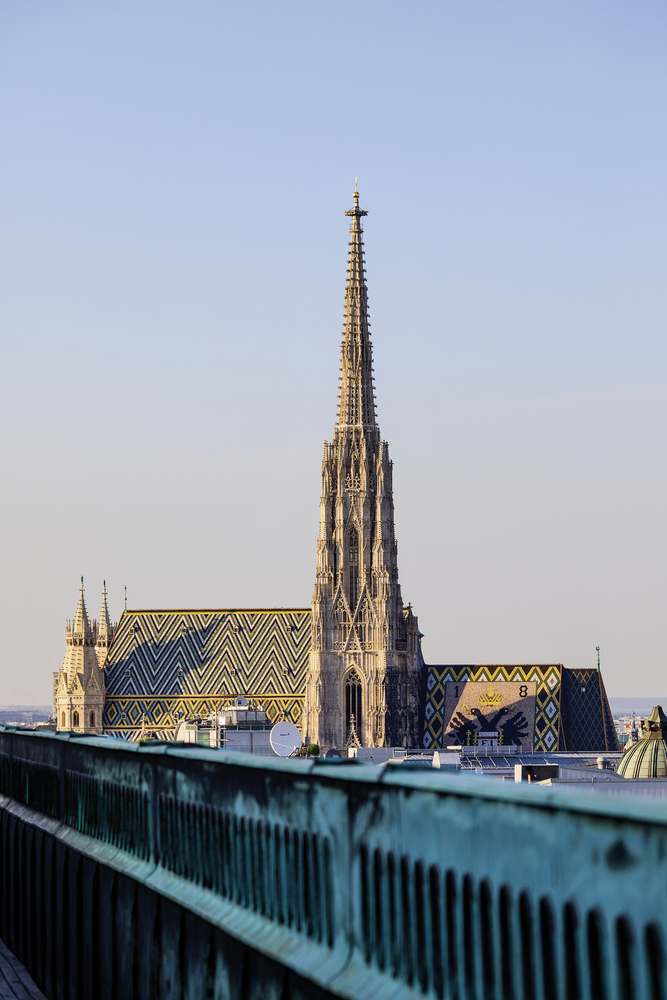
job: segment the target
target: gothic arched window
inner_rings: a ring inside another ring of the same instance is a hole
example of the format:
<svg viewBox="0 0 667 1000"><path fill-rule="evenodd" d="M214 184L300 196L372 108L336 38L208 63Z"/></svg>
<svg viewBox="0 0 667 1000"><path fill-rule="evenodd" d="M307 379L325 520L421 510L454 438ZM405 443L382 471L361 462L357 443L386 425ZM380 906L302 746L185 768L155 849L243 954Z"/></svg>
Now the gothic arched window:
<svg viewBox="0 0 667 1000"><path fill-rule="evenodd" d="M73 712L72 722L73 728L78 728L79 726L79 713L76 711Z"/></svg>
<svg viewBox="0 0 667 1000"><path fill-rule="evenodd" d="M93 728L95 727L95 713L96 712L92 711L90 712L89 721L90 727Z"/></svg>
<svg viewBox="0 0 667 1000"><path fill-rule="evenodd" d="M65 729L66 723L66 717L64 712L63 711L61 718L61 728Z"/></svg>
<svg viewBox="0 0 667 1000"><path fill-rule="evenodd" d="M359 597L359 538L356 530L352 528L349 535L349 597L350 607L353 612L356 608Z"/></svg>
<svg viewBox="0 0 667 1000"><path fill-rule="evenodd" d="M348 736L352 723L354 722L357 733L360 737L362 719L362 683L360 678L356 671L352 670L347 676L345 686L345 736Z"/></svg>

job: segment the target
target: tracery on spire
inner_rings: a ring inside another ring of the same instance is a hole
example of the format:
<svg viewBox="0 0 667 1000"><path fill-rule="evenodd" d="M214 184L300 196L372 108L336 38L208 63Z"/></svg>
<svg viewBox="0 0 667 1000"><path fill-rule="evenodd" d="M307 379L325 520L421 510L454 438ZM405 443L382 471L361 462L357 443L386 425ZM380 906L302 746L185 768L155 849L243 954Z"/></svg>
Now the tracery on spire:
<svg viewBox="0 0 667 1000"><path fill-rule="evenodd" d="M359 192L354 190L354 207L345 213L351 220L347 280L345 295L345 310L343 339L341 349L341 381L338 403L338 427L377 427L373 379L372 350L369 331L368 311L361 220L368 212L359 208Z"/></svg>

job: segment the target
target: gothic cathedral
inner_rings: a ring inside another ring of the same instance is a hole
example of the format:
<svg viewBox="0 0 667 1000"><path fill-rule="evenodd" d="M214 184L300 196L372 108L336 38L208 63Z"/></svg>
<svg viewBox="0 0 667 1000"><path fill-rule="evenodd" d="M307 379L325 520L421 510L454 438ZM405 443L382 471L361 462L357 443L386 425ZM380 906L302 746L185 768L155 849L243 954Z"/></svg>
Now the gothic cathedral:
<svg viewBox="0 0 667 1000"><path fill-rule="evenodd" d="M398 576L392 489L392 466L376 418L361 221L365 215L355 190L351 221L338 413L331 443L325 443L321 477L320 521L315 588L311 607L142 610L125 608L116 627L109 620L105 589L99 623L88 620L82 586L75 621L66 625L66 658L55 682L54 705L58 730L105 734L135 740L148 734L173 741L182 720L210 716L239 697L264 710L271 721L289 719L300 727L304 741L321 749L380 746L431 749L448 746L509 743L539 752L617 749L613 720L599 670L565 669L562 664L427 664L423 661L417 619L402 599Z"/></svg>
<svg viewBox="0 0 667 1000"><path fill-rule="evenodd" d="M324 748L350 746L415 746L419 744L418 715L419 630L416 617L403 605L398 577L392 486L392 467L386 442L382 440L376 416L361 220L367 213L359 208L359 193L355 191L353 208L346 213L351 220L338 412L332 443L324 442L316 580L312 604L312 636L306 684L305 710L302 725L305 739Z"/></svg>

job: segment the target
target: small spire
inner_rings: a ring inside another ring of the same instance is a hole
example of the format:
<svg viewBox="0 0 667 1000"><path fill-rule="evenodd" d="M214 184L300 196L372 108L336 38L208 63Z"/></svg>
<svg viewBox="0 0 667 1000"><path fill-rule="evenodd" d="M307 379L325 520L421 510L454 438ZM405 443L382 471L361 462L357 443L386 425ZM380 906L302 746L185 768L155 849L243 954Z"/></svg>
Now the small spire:
<svg viewBox="0 0 667 1000"><path fill-rule="evenodd" d="M85 605L84 592L83 575L81 579L79 598L76 613L73 625L73 632L77 633L86 634L90 631L86 608Z"/></svg>
<svg viewBox="0 0 667 1000"><path fill-rule="evenodd" d="M125 584L124 591L124 606L126 612L127 610L127 587Z"/></svg>
<svg viewBox="0 0 667 1000"><path fill-rule="evenodd" d="M103 591L99 625L99 636L102 638L110 638L112 633L112 626L108 610L106 585L106 581L103 581Z"/></svg>

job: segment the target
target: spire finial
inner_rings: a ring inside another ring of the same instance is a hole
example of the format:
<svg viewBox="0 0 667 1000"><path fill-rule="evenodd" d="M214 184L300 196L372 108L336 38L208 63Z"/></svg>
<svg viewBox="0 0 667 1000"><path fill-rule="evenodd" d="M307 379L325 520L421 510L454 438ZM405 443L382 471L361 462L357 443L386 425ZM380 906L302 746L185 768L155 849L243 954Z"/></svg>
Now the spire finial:
<svg viewBox="0 0 667 1000"><path fill-rule="evenodd" d="M126 611L127 609L127 587L125 584L124 591L124 607Z"/></svg>
<svg viewBox="0 0 667 1000"><path fill-rule="evenodd" d="M355 178L355 190L353 195L354 201L354 207L346 212L345 215L353 218L353 222L350 223L351 231L360 233L362 232L359 220L362 216L366 216L369 212L359 209L359 196L357 178Z"/></svg>

